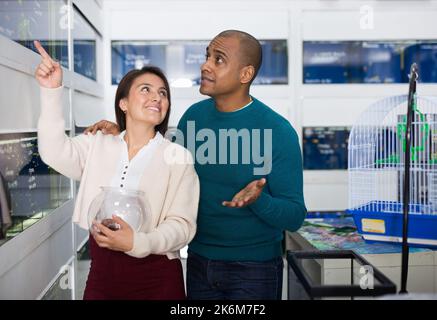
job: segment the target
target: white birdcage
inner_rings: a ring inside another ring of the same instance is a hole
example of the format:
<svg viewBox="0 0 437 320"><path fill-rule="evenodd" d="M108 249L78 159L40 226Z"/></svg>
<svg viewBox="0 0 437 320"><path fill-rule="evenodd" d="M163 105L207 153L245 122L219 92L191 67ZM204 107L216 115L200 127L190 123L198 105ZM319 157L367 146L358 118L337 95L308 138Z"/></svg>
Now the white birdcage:
<svg viewBox="0 0 437 320"><path fill-rule="evenodd" d="M359 231L365 240L376 241L402 242L403 185L405 168L404 163L405 156L408 95L385 98L370 106L360 117L350 132L348 152L349 192L349 208L348 212L352 213ZM413 107L413 112L411 128L409 208L410 220L408 244L415 245L437 246L437 101L431 98L415 96Z"/></svg>

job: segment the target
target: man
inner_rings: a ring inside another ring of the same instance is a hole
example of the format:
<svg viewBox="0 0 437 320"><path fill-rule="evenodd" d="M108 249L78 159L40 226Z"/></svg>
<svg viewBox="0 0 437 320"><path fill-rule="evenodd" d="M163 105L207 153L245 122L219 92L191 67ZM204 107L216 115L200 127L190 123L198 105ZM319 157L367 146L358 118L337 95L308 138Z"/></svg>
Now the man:
<svg viewBox="0 0 437 320"><path fill-rule="evenodd" d="M193 104L185 113L179 122L176 140L190 150L195 158L195 167L200 180L200 198L196 236L189 245L187 264L187 294L189 299L281 299L283 270L282 245L284 230L295 231L300 228L306 214L303 196L302 167L301 154L297 135L288 121L249 94L249 89L261 65L262 53L260 44L252 35L236 30L220 32L210 43L206 51L206 60L201 67L201 77L200 92L212 98ZM103 122L88 131L103 129L108 123Z"/></svg>

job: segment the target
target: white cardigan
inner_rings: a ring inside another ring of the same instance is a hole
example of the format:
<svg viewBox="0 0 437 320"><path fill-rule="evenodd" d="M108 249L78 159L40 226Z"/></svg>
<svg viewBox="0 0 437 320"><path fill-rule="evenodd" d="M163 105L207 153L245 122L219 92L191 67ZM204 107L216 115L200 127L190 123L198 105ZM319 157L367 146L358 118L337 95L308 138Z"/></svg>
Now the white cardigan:
<svg viewBox="0 0 437 320"><path fill-rule="evenodd" d="M150 204L152 214L139 232L135 232L133 249L126 253L134 257L144 257L150 254L166 254L169 259L179 258L179 250L188 244L194 236L196 229L196 224L199 196L199 181L193 165L193 160L188 150L165 139L156 149L153 157L146 167L139 184L139 189L145 192L147 200ZM111 135L104 135L99 132L95 135L80 135L70 139L65 133L65 122L62 111L62 98L63 86L53 89L41 88L41 112L38 124L38 146L40 155L44 162L65 176L81 181L73 215L73 221L83 228L88 229L87 215L89 207L92 201L100 191L100 186L109 186L122 152L126 147L122 140Z"/></svg>

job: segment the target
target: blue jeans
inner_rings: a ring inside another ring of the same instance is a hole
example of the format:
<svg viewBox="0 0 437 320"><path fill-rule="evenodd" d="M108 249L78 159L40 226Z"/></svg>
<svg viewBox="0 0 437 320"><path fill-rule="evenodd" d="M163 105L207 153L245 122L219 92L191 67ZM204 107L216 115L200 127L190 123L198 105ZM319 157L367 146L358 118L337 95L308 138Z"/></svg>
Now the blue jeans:
<svg viewBox="0 0 437 320"><path fill-rule="evenodd" d="M187 267L187 298L193 300L280 300L282 295L283 261L281 256L268 261L231 261L211 260L194 253L188 250Z"/></svg>

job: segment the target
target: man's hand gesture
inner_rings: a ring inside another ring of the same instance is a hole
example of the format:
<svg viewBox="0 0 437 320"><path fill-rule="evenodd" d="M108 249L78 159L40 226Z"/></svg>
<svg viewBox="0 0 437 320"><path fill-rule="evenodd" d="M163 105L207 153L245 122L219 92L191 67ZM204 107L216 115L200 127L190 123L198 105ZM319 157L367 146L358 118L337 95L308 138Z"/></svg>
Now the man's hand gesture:
<svg viewBox="0 0 437 320"><path fill-rule="evenodd" d="M237 208L241 208L251 204L257 200L261 193L266 183L266 178L261 179L257 180L251 182L243 189L235 195L231 201L223 201L222 205L229 207Z"/></svg>
<svg viewBox="0 0 437 320"><path fill-rule="evenodd" d="M84 134L92 133L90 134L94 135L98 132L97 131L101 130L103 134L109 134L116 135L120 134L120 129L118 125L117 124L110 121L104 120L102 120L98 122L86 128L85 132L84 130Z"/></svg>

